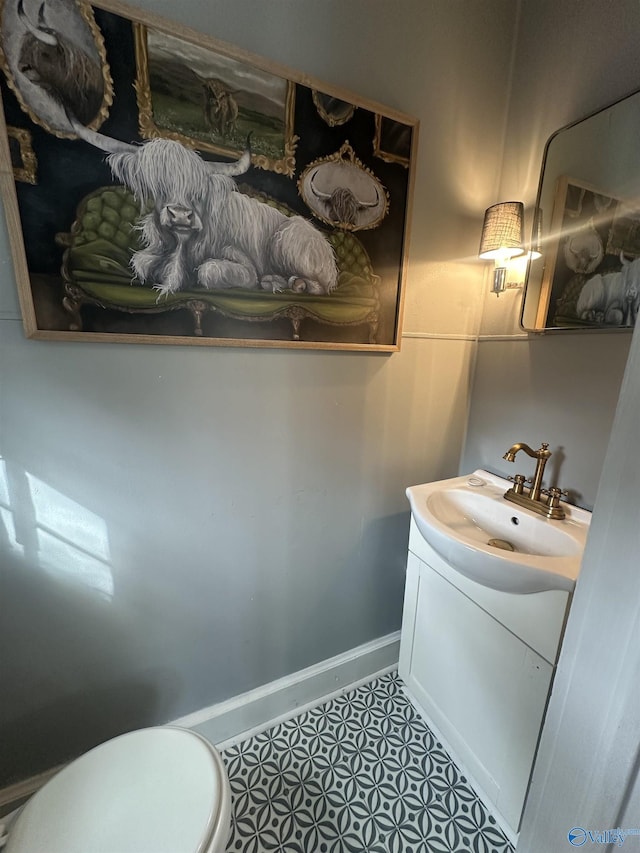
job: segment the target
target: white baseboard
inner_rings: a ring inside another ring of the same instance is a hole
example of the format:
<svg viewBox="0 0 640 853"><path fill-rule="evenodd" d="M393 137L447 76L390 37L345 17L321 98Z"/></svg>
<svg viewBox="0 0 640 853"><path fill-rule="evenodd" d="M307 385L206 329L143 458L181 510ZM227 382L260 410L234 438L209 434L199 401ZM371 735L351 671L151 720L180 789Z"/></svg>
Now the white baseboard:
<svg viewBox="0 0 640 853"><path fill-rule="evenodd" d="M396 668L399 655L400 631L386 636L235 697L176 720L170 724L193 729L222 749L232 745L291 717L325 702L350 689Z"/></svg>
<svg viewBox="0 0 640 853"><path fill-rule="evenodd" d="M295 715L325 702L338 695L397 667L399 655L400 635L398 631L243 694L183 717L168 724L194 729L220 748L224 748ZM61 765L0 790L0 808L4 813L34 793L65 765Z"/></svg>

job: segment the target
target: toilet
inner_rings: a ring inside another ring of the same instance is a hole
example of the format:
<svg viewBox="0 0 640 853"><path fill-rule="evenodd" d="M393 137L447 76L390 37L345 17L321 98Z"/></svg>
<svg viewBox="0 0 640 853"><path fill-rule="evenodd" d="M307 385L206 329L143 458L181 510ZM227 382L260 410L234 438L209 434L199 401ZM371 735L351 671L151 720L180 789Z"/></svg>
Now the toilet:
<svg viewBox="0 0 640 853"><path fill-rule="evenodd" d="M193 731L171 726L161 726L134 731L105 742L72 762L56 775L28 801L9 828L9 836L2 853L224 853L230 831L231 797L226 769L218 752L209 742Z"/></svg>

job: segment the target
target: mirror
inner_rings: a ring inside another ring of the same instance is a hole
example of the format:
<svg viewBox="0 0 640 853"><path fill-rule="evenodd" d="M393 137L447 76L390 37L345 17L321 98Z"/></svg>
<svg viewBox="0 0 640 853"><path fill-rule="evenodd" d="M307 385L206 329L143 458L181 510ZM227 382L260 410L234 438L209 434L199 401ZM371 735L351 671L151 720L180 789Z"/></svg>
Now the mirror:
<svg viewBox="0 0 640 853"><path fill-rule="evenodd" d="M545 148L536 206L538 229L534 225L533 250L538 243L541 257L529 260L521 318L521 326L530 332L560 329L609 329L628 330L634 326L640 305L640 93L637 92L553 134Z"/></svg>

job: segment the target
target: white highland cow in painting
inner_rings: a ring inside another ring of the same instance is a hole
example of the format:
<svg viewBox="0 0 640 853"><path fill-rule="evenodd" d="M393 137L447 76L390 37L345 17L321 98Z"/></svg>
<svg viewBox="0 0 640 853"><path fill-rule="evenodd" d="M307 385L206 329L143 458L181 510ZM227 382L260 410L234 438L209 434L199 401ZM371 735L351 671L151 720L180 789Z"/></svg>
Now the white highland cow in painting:
<svg viewBox="0 0 640 853"><path fill-rule="evenodd" d="M144 204L153 206L140 222L142 248L133 254L131 264L138 280L158 290L159 298L178 291L197 287L211 290L231 288L277 292L285 289L319 295L330 293L337 283L337 269L333 250L321 232L302 216L287 216L272 206L239 192L232 177L245 173L251 165L250 145L236 163L207 162L198 153L171 139L153 139L136 146L91 130L77 106L83 102L78 91L71 98L57 88L56 80L79 79L77 68L63 67L74 51L58 49L63 39L47 21L47 0L40 5L35 23L27 18L22 0L18 0L17 17L23 43L18 55L24 59L26 49L38 48L39 63L44 48L54 51L61 66L57 75L37 73L22 69L23 79L38 89L38 98L31 98L46 125L63 134L73 134L109 154L108 161L113 174Z"/></svg>
<svg viewBox="0 0 640 853"><path fill-rule="evenodd" d="M112 171L140 200L154 202L153 210L141 220L142 249L133 255L132 266L142 283L150 283L162 295L195 286L207 289L235 288L277 291L287 289L315 294L327 294L336 286L337 272L333 251L325 238L311 223L299 216L288 217L269 205L239 192L231 176L245 172L250 162L249 149L234 165L205 162L197 153L172 140L154 139L130 151L111 154L108 159Z"/></svg>
<svg viewBox="0 0 640 853"><path fill-rule="evenodd" d="M620 252L621 270L614 272L593 275L584 284L577 302L576 314L582 320L600 325L634 326L640 309L640 257L630 262Z"/></svg>

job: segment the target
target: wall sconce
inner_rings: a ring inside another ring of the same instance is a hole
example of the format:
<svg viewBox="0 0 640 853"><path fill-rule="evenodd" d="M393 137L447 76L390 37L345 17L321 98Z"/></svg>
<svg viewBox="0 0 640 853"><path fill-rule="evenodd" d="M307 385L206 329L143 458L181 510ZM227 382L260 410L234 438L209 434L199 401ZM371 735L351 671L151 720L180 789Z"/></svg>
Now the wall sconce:
<svg viewBox="0 0 640 853"><path fill-rule="evenodd" d="M495 260L495 268L492 292L498 294L504 291L506 286L506 264L509 259L524 253L524 240L523 223L524 207L522 202L511 201L496 204L488 208L485 213L483 228L479 252L479 258Z"/></svg>

